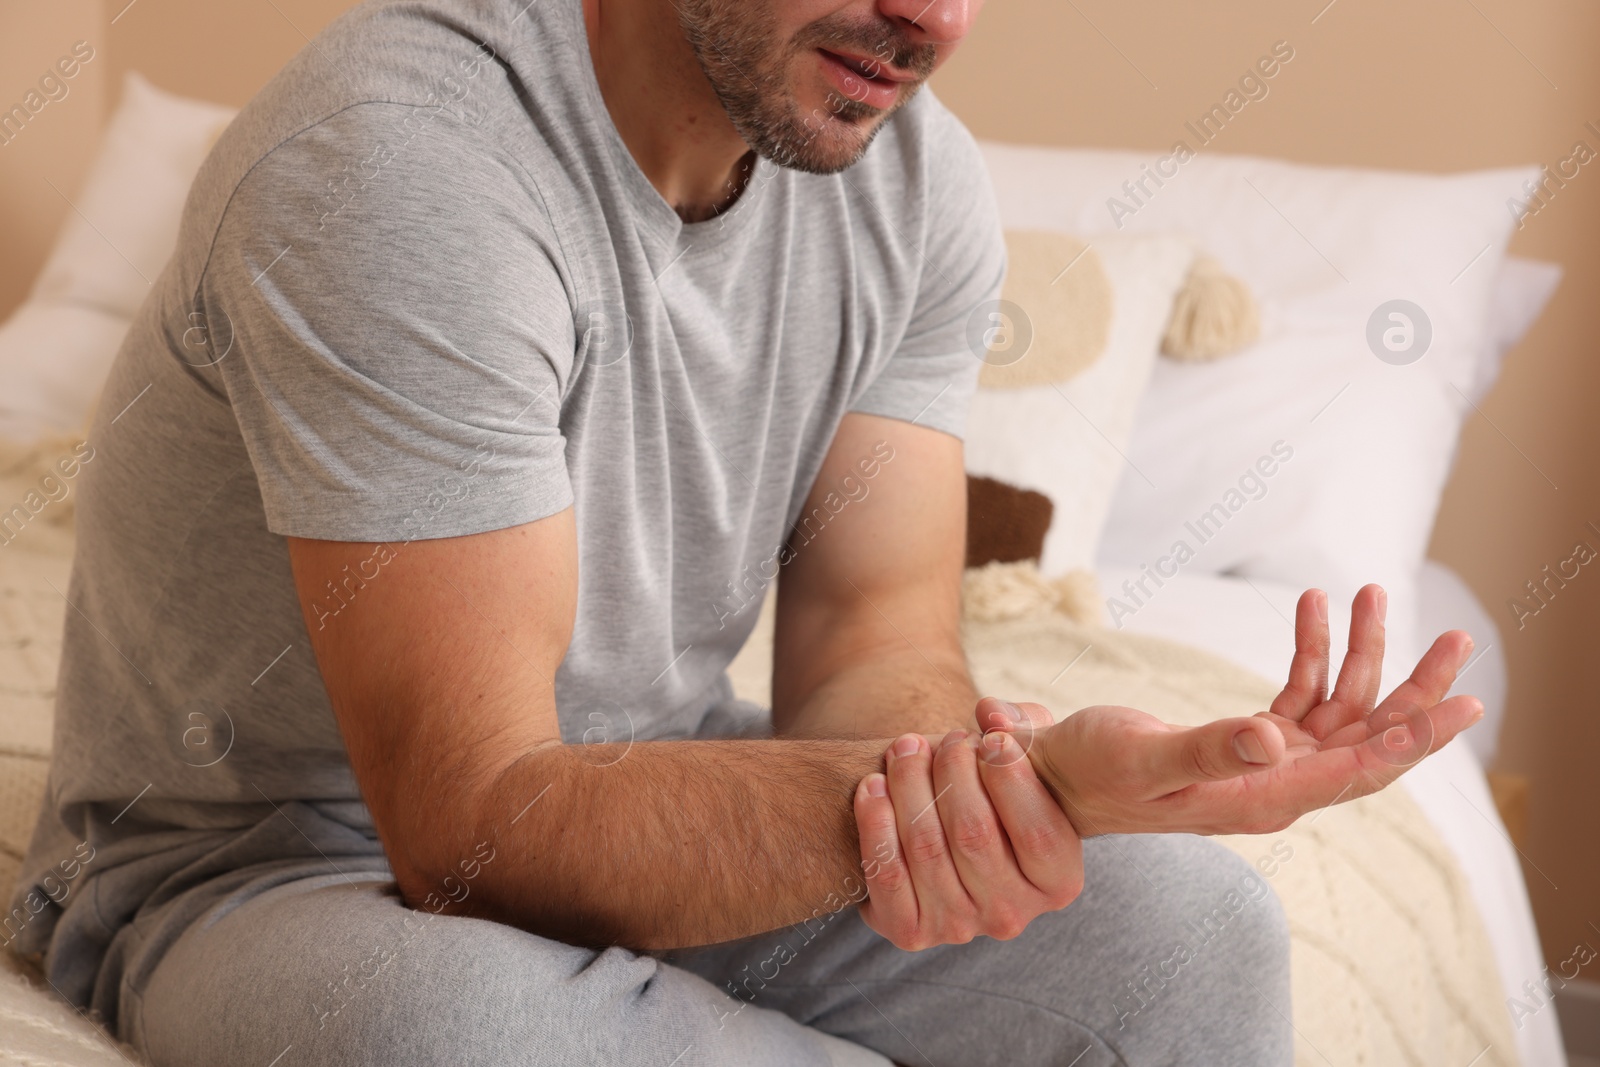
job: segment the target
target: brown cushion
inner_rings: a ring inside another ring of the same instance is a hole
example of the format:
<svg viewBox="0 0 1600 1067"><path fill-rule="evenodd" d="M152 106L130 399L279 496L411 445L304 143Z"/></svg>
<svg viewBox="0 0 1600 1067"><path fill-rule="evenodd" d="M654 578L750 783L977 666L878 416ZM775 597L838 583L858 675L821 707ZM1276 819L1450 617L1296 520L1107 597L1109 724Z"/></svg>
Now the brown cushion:
<svg viewBox="0 0 1600 1067"><path fill-rule="evenodd" d="M1039 561L1053 514L1053 503L1042 493L1017 487L995 479L967 475L968 510L967 517L966 567L982 566L990 562L1012 563L1026 560Z"/></svg>

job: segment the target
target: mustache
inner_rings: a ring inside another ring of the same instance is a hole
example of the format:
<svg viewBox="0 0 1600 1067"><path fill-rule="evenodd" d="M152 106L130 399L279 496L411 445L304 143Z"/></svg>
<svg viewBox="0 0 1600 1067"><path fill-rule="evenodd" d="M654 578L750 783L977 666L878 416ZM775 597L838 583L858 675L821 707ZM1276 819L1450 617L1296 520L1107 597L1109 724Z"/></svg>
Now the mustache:
<svg viewBox="0 0 1600 1067"><path fill-rule="evenodd" d="M845 17L828 17L813 23L797 37L797 47L808 50L815 48L846 52L868 57L882 65L906 72L920 79L925 79L932 73L937 59L936 47L931 44L917 44L891 24L876 20Z"/></svg>

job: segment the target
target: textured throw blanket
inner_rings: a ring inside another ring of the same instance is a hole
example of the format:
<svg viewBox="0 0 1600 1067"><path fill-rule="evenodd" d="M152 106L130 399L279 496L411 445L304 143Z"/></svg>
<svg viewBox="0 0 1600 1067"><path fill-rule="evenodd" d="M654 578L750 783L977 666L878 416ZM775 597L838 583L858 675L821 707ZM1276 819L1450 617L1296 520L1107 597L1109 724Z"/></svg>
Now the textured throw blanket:
<svg viewBox="0 0 1600 1067"><path fill-rule="evenodd" d="M43 797L49 756L54 692L71 556L71 489L59 480L40 484L54 459L71 454L73 442L48 442L28 451L0 449L0 900L8 900ZM0 948L0 1067L97 1067L129 1063L130 1050L113 1045L105 1033L56 996L6 950ZM12 512L20 506L26 519Z"/></svg>
<svg viewBox="0 0 1600 1067"><path fill-rule="evenodd" d="M1513 1067L1517 1060L1488 942L1460 871L1432 828L1402 789L1393 790L1307 816L1279 836L1223 840L1251 863L1271 855L1277 869L1269 880L1285 904L1293 937L1293 1018L1299 1067L1355 1064L1454 1067ZM993 565L967 574L966 642L980 690L1067 711L1096 702L1130 704L1179 724L1256 712L1268 706L1278 687L1207 654L1174 644L1074 622L1060 612L1058 592L1040 581L1028 565ZM42 798L50 737L50 719L71 549L70 498L50 502L16 539L0 547L0 883L8 893ZM0 1066L82 1067L131 1062L99 1030L73 1012L9 955L0 950ZM761 625L730 673L741 697L766 703L771 661L771 596ZM40 465L65 449L0 456L0 512L38 487Z"/></svg>

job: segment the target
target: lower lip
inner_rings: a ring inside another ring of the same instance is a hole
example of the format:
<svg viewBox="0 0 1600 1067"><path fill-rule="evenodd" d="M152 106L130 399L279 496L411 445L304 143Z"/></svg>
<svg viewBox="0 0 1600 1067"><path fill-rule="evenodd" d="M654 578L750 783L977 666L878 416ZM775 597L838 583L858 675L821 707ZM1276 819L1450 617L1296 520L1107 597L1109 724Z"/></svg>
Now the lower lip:
<svg viewBox="0 0 1600 1067"><path fill-rule="evenodd" d="M846 98L884 111L892 106L898 98L900 83L881 79L876 80L864 78L853 68L826 52L820 52L824 69L838 92Z"/></svg>

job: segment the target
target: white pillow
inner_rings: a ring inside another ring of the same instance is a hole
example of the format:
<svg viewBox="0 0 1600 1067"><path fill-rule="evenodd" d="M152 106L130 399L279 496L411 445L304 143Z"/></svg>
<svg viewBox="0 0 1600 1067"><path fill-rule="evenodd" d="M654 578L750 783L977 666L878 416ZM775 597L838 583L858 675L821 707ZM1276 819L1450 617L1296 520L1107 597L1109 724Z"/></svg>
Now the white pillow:
<svg viewBox="0 0 1600 1067"><path fill-rule="evenodd" d="M1160 360L1141 404L1127 451L1134 473L1121 478L1103 536L1101 556L1109 562L1156 567L1183 541L1193 552L1182 568L1323 587L1342 600L1370 580L1389 589L1391 632L1404 641L1415 633L1416 580L1469 395L1488 347L1488 298L1514 221L1504 206L1533 168L1441 176L1313 167L1210 153L1162 168L1171 174L1159 186L1145 173L1153 158L1138 153L984 147L1006 226L1062 226L1083 233L1156 230L1186 233L1252 288L1262 308L1262 340L1240 355L1199 366ZM1381 305L1396 298L1420 304L1432 324L1431 346L1418 361L1397 366L1381 361L1367 342L1369 322ZM1208 512L1214 521L1198 531L1190 526Z"/></svg>
<svg viewBox="0 0 1600 1067"><path fill-rule="evenodd" d="M45 436L82 430L111 363L130 324L126 317L71 303L30 300L22 305L0 328L0 439L24 446Z"/></svg>
<svg viewBox="0 0 1600 1067"><path fill-rule="evenodd" d="M32 291L33 299L67 301L93 306L131 319L175 248L179 221L191 183L214 142L237 112L224 106L176 96L157 89L135 71L125 76L122 101L109 123L98 154L66 224Z"/></svg>
<svg viewBox="0 0 1600 1067"><path fill-rule="evenodd" d="M45 433L73 431L82 427L128 324L172 254L189 185L218 135L236 112L232 109L163 92L132 71L125 77L122 101L110 121L93 165L27 302L0 329L0 437L26 443Z"/></svg>
<svg viewBox="0 0 1600 1067"><path fill-rule="evenodd" d="M1006 227L1062 229L1087 238L1107 232L1185 233L1248 285L1261 303L1264 342L1311 328L1346 329L1353 318L1364 328L1371 311L1388 300L1404 297L1425 307L1434 327L1432 364L1450 362L1437 355L1466 356L1481 342L1490 289L1514 221L1504 205L1536 168L1514 168L1441 176L1399 172L1307 166L1266 159L1208 153L1162 169L1177 172L1157 188L1151 167L1161 158L1135 152L1041 148L982 143Z"/></svg>
<svg viewBox="0 0 1600 1067"><path fill-rule="evenodd" d="M1133 615L1110 608L1113 624L1190 640L1273 678L1280 677L1293 650L1290 620L1299 590L1326 579L1275 579L1251 569L1244 578L1218 576L1219 569L1238 568L1238 540L1243 534L1229 518L1228 529L1204 544L1178 581L1145 579L1149 596L1135 585L1131 594L1122 583L1141 580L1138 561L1108 562L1101 567L1101 583L1108 596L1133 608ZM1246 362L1235 375L1222 365L1209 375L1201 365L1175 371L1188 406L1169 405L1164 421L1134 430L1133 451L1189 448L1190 441L1219 439L1219 409L1234 417L1252 394L1267 413L1274 410L1275 390L1282 380L1255 376L1256 365ZM1437 566L1425 562L1416 574L1347 573L1342 596L1331 605L1334 632L1342 633L1350 616L1343 594L1360 581L1382 581L1390 590L1390 647L1383 670L1388 686L1397 682L1416 660L1418 642L1459 624L1474 634L1485 653L1497 635L1463 613L1451 620L1430 609L1429 584L1437 602ZM1328 501L1342 501L1370 486L1379 497L1367 502L1372 509L1423 518L1419 510L1388 497L1396 491L1429 494L1432 478L1448 476L1448 470L1431 475L1414 464L1397 464L1397 478L1363 478L1360 462L1388 464L1370 451L1334 468L1329 479L1296 484L1290 495L1306 499L1280 500L1290 515L1278 535L1290 540L1298 523L1309 522ZM1484 393L1498 373L1500 357L1528 331L1560 279L1560 269L1549 264L1508 257L1494 285L1490 354L1476 376ZM1426 389L1415 408L1408 409L1403 394L1393 417L1427 419L1439 435L1454 435L1449 396ZM1301 350L1308 376L1297 383L1308 391L1320 389L1329 394L1343 385L1337 374L1320 377L1314 342ZM1499 706L1494 700L1493 681L1477 672L1493 672L1496 662L1490 656L1461 689L1484 698L1492 718ZM1138 523L1138 512L1117 512L1117 546L1107 541L1106 557L1140 538L1126 529L1126 523ZM1170 490L1193 512L1209 505L1201 491L1179 485ZM1276 477L1309 458L1303 446L1266 481L1269 494L1286 488ZM1310 412L1310 398L1286 401L1285 433L1293 437L1294 413ZM1338 574L1339 560L1301 560L1302 569ZM1488 720L1469 734L1469 743L1494 745ZM1342 549L1353 558L1372 558L1371 546L1356 540ZM1274 631L1274 641L1264 641L1239 629L1244 622ZM1162 549L1162 531L1155 527L1143 541L1147 551ZM1355 385L1317 420L1318 427L1358 390ZM1422 615L1416 634L1406 628L1413 609ZM1271 360L1283 354L1243 354L1242 360ZM1414 605L1406 599L1413 580L1421 582ZM1125 505L1136 490L1124 485L1117 499ZM1376 526L1364 536L1385 537L1393 532ZM1226 587L1230 611L1219 611L1221 592ZM1440 450L1428 450L1423 459L1440 459ZM1402 536L1427 537L1427 530L1414 530ZM1237 456L1239 475L1249 455ZM1154 522L1166 522L1166 512L1159 510ZM1170 372L1162 368L1157 377L1164 383ZM1466 406L1455 396L1457 416ZM1257 506L1253 500L1240 514Z"/></svg>
<svg viewBox="0 0 1600 1067"><path fill-rule="evenodd" d="M1041 572L1052 577L1074 569L1091 567L1114 488L1128 464L1124 456L1137 403L1147 384L1177 291L1182 285L1196 253L1189 242L1175 237L1112 235L1091 241L1112 288L1113 313L1106 349L1094 363L1062 384L1000 389L980 388L972 401L966 431L967 471L1042 492L1052 500L1054 512L1040 563Z"/></svg>
<svg viewBox="0 0 1600 1067"><path fill-rule="evenodd" d="M1503 261L1490 294L1488 329L1490 344L1485 351L1469 395L1474 402L1481 402L1497 381L1505 355L1520 342L1540 316L1563 278L1563 268L1560 264L1508 255Z"/></svg>
<svg viewBox="0 0 1600 1067"><path fill-rule="evenodd" d="M1202 366L1161 360L1137 417L1128 456L1151 479L1124 478L1117 488L1103 541L1105 560L1171 572L1223 573L1323 588L1342 602L1368 581L1388 589L1392 633L1414 633L1415 584L1466 403L1447 385L1413 367L1390 367L1331 331L1261 345L1228 360ZM1192 554L1180 567L1162 563L1181 542ZM1128 608L1142 608L1139 597L1129 597ZM1107 603L1113 622L1120 616L1115 604Z"/></svg>

